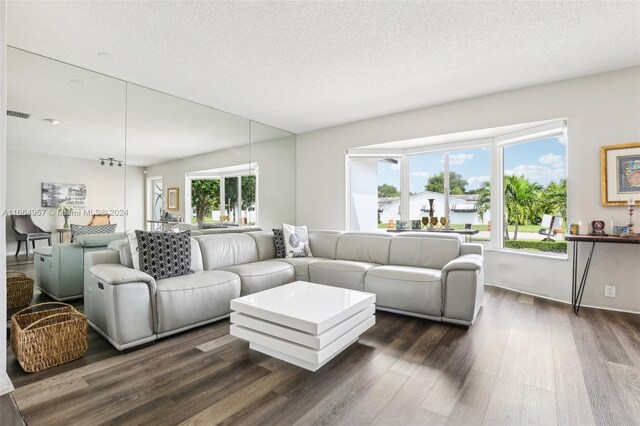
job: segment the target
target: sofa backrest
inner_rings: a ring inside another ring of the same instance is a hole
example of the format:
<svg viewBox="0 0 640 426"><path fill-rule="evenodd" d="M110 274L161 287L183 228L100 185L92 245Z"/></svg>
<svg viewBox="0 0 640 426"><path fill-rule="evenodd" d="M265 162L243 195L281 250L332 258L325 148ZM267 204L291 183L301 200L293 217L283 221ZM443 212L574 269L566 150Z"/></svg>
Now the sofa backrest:
<svg viewBox="0 0 640 426"><path fill-rule="evenodd" d="M228 234L196 236L195 238L200 245L204 270L211 270L258 261L258 251L255 239L245 233Z"/></svg>
<svg viewBox="0 0 640 426"><path fill-rule="evenodd" d="M336 253L338 241L340 237L345 231L327 231L311 230L308 232L310 248L313 256L331 259L336 259Z"/></svg>
<svg viewBox="0 0 640 426"><path fill-rule="evenodd" d="M393 265L420 267L437 269L441 269L450 261L456 258L460 255L460 249L463 237L457 234L440 234L412 233L404 233L395 236L391 241L390 250L389 263Z"/></svg>
<svg viewBox="0 0 640 426"><path fill-rule="evenodd" d="M273 259L276 257L275 245L274 240L274 236L273 232L269 231L257 231L253 232L249 232L245 235L251 236L254 240L256 244L258 255L258 261Z"/></svg>
<svg viewBox="0 0 640 426"><path fill-rule="evenodd" d="M389 264L389 254L390 244L393 238L391 234L356 232L345 232L339 236L336 251L336 259L366 262L386 265Z"/></svg>

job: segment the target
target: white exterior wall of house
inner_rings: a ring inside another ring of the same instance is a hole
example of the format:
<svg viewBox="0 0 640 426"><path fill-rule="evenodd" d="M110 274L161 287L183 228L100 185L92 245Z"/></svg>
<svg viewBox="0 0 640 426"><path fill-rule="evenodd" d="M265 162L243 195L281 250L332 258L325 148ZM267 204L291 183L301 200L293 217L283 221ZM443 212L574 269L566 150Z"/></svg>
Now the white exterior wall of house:
<svg viewBox="0 0 640 426"><path fill-rule="evenodd" d="M435 215L439 217L445 216L444 209L445 205L444 198L444 194L426 191L421 193L410 196L410 219L421 219L424 215L428 215L428 212L422 212L421 208L426 205L428 210L429 203L428 199L433 198ZM486 224L490 219L490 214L488 211L484 216L482 221L475 212L458 212L450 211L449 217L452 224ZM396 221L400 219L399 211L400 199L383 205L383 211L380 215L380 219L381 223L387 223L392 218ZM450 196L450 208L457 204L474 204L474 203L454 196Z"/></svg>

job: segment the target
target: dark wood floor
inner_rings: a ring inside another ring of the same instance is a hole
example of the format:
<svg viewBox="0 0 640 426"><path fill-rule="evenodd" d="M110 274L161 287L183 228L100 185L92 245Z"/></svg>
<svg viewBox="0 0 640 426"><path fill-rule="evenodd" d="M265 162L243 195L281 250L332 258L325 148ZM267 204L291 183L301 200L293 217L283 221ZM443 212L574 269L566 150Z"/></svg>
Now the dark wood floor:
<svg viewBox="0 0 640 426"><path fill-rule="evenodd" d="M424 425L429 424L518 424L623 425L640 424L640 316L583 308L577 318L566 305L489 286L478 321L468 330L414 318L381 312L376 313L377 323L355 343L315 374L250 350L247 343L228 336L229 321L223 321L159 341L155 345L120 356L109 350L97 335L89 344L98 348L79 361L28 376L10 365L8 369L16 387L15 399L29 425L96 424L330 424ZM9 364L15 363L9 350Z"/></svg>

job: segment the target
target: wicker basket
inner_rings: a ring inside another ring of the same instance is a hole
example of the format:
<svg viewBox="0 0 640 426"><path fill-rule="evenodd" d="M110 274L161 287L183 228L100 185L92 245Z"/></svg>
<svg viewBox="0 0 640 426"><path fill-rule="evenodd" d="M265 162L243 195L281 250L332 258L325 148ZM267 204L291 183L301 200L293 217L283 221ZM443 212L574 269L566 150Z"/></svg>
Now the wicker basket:
<svg viewBox="0 0 640 426"><path fill-rule="evenodd" d="M49 302L30 306L18 312L11 317L11 345L17 360L26 372L35 372L65 363L80 358L86 351L88 347L87 338L87 318L70 305L58 302ZM34 308L40 308L46 305L49 306L54 305L58 308L26 313Z"/></svg>
<svg viewBox="0 0 640 426"><path fill-rule="evenodd" d="M15 271L7 271L6 279L7 295L7 309L30 305L33 297L33 287L34 281L23 273Z"/></svg>

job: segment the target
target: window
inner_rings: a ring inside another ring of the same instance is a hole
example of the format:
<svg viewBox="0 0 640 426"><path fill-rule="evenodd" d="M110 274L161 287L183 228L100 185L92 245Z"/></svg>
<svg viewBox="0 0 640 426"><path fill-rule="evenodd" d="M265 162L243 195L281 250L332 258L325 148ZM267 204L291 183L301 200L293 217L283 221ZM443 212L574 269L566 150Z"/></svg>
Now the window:
<svg viewBox="0 0 640 426"><path fill-rule="evenodd" d="M437 228L442 228L444 222L454 229L470 229L478 231L473 237L474 242L487 243L489 247L531 252L566 253L566 244L563 240L566 224L566 129L564 120L536 125L523 124L505 127L478 131L483 138L420 146L415 143L429 138L387 143L379 149L373 146L348 151L349 181L347 196L351 210L347 218L348 230L372 230L376 210L378 229L386 229L390 222L428 218L432 205ZM456 135L439 135L431 140L454 140ZM515 127L517 132L505 133ZM378 186L376 195L374 181Z"/></svg>
<svg viewBox="0 0 640 426"><path fill-rule="evenodd" d="M257 195L257 180L258 168L256 163L252 163L250 167L244 166L237 166L219 169L187 173L185 177L186 191L185 197L187 222L197 223L198 221L211 222L227 221L231 223L257 225L258 220Z"/></svg>
<svg viewBox="0 0 640 426"><path fill-rule="evenodd" d="M509 144L503 147L503 173L504 179L503 208L505 221L503 238L505 248L535 251L566 253L566 243L562 240L566 227L566 182L566 148L563 136L555 136Z"/></svg>

